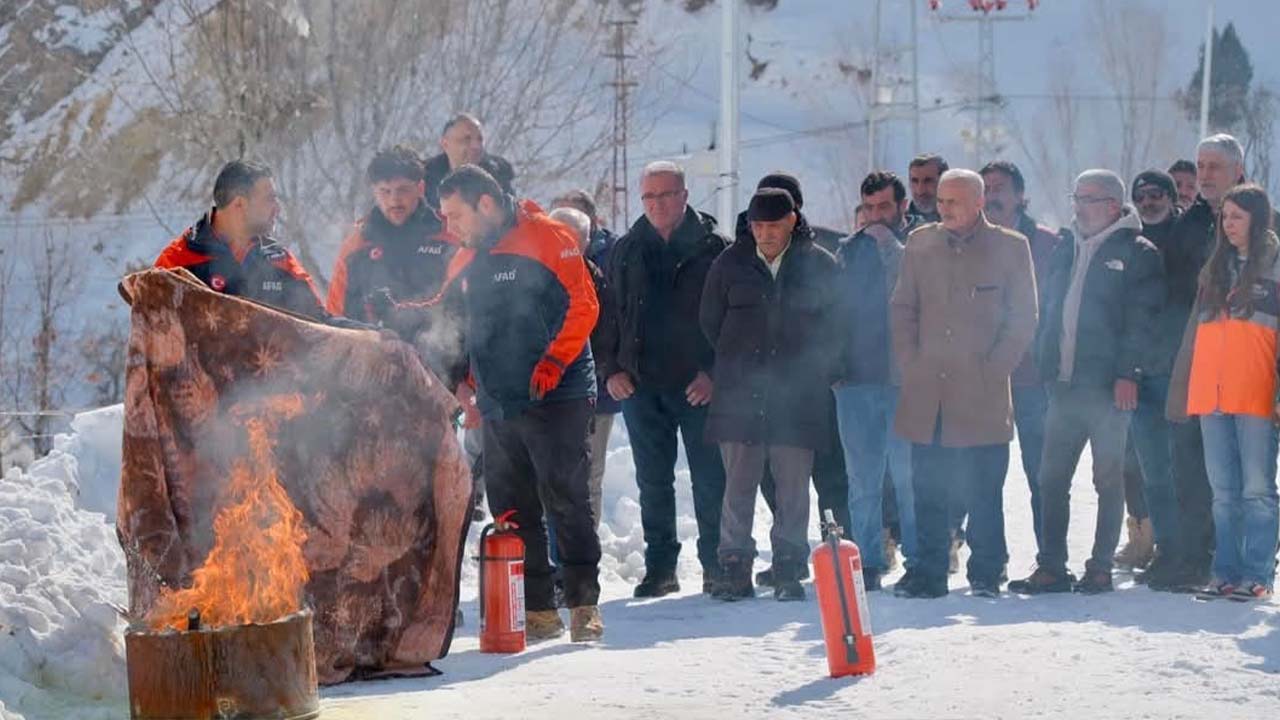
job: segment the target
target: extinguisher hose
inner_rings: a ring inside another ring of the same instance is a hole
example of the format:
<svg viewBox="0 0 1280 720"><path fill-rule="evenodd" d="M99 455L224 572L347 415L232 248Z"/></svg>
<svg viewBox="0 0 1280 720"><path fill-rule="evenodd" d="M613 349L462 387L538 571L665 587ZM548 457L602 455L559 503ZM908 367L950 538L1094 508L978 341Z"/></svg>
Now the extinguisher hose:
<svg viewBox="0 0 1280 720"><path fill-rule="evenodd" d="M849 599L846 594L842 574L842 569L839 554L839 536L833 528L829 528L827 539L828 546L830 547L837 591L841 608L841 615L844 633L843 637L846 651L846 658L849 663L856 663L859 659L853 630L850 619Z"/></svg>
<svg viewBox="0 0 1280 720"><path fill-rule="evenodd" d="M483 527L479 542L479 586L478 590L479 598L479 615L481 627L484 628L485 610L485 565L486 555L485 550L487 537L495 530L495 525L491 523Z"/></svg>

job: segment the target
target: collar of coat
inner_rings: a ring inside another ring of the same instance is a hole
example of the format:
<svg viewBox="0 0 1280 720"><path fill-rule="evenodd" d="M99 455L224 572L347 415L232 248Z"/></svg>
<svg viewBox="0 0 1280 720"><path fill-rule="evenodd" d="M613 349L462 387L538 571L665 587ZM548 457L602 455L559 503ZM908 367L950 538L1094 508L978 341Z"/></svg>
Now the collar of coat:
<svg viewBox="0 0 1280 720"><path fill-rule="evenodd" d="M1087 237L1073 221L1073 230L1077 243L1081 244L1100 243L1115 232L1124 229L1130 229L1140 234L1142 230L1141 220L1135 209L1130 204L1123 204L1120 217L1111 224L1096 234Z"/></svg>
<svg viewBox="0 0 1280 720"><path fill-rule="evenodd" d="M231 248L225 240L214 233L213 223L217 208L213 208L194 225L187 230L186 237L188 247L195 252L207 255L224 254L231 254ZM271 236L256 236L251 239L250 250L256 245L263 256L270 260L277 260L283 258L285 254L284 248Z"/></svg>
<svg viewBox="0 0 1280 720"><path fill-rule="evenodd" d="M367 240L374 243L396 242L417 243L435 236L443 230L443 224L435 213L424 200L420 200L418 206L402 225L398 226L392 224L376 206L371 209L365 221L363 229Z"/></svg>
<svg viewBox="0 0 1280 720"><path fill-rule="evenodd" d="M717 253L724 249L725 241L716 233L717 223L713 216L695 210L690 206L686 206L684 218L671 236L670 243L687 243L691 246L690 256L704 250L712 250ZM626 233L633 238L651 240L660 243L664 242L645 215L641 215Z"/></svg>
<svg viewBox="0 0 1280 720"><path fill-rule="evenodd" d="M953 244L967 244L980 234L993 230L997 227L988 220L986 213L981 210L977 220L970 230L962 234L944 228L948 243Z"/></svg>

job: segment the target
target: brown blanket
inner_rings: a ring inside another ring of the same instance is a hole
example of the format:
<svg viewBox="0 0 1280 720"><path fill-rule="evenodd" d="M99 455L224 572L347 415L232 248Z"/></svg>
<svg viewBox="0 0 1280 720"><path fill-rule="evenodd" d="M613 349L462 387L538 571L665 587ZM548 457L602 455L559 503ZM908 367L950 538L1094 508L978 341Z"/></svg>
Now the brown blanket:
<svg viewBox="0 0 1280 720"><path fill-rule="evenodd" d="M382 339L374 332L332 328L210 290L183 271L148 270L125 277L120 290L132 307L126 390L123 460L117 527L128 560L130 611L134 619L146 616L162 588L185 586L213 546L212 523L230 469L249 454L243 418L276 415L274 456L280 481L302 516L307 537L303 550L309 573L305 598L313 610L318 677L323 684L386 674L419 674L428 662L446 655L452 637L464 540L469 524L470 474L450 422L457 403L407 344ZM303 412L281 415L271 408L301 396Z"/></svg>

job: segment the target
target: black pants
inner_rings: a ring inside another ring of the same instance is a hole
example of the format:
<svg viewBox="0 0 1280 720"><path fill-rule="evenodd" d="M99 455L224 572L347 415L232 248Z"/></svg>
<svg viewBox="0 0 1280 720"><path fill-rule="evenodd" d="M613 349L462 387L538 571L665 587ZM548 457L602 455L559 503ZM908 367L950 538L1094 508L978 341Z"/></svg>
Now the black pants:
<svg viewBox="0 0 1280 720"><path fill-rule="evenodd" d="M1178 506L1177 540L1176 545L1179 559L1191 567L1207 571L1212 559L1214 544L1214 527L1212 513L1212 495L1207 476L1199 419L1193 418L1185 423L1171 423L1173 465L1173 474Z"/></svg>
<svg viewBox="0 0 1280 720"><path fill-rule="evenodd" d="M694 407L688 403L682 390L651 389L642 386L629 398L623 401L622 406L636 469L636 479L639 491L647 571L674 571L681 547L676 528L675 469L677 457L677 432L683 440L691 477L694 511L698 528L697 552L704 573L717 574L719 567L718 553L723 498L725 490L725 472L719 448L703 439L708 406Z"/></svg>
<svg viewBox="0 0 1280 720"><path fill-rule="evenodd" d="M834 400L829 408L830 440L826 447L815 453L812 474L812 483L818 498L819 514L817 519L819 531L823 522L824 510L832 510L837 524L841 526L844 538L851 538L853 533L848 508L848 481L844 459L844 452L840 442L835 412ZM761 484L761 493L771 512L776 514L775 486L771 471L766 463L764 478ZM891 487L891 483L886 476L886 485ZM893 520L896 525L896 507Z"/></svg>
<svg viewBox="0 0 1280 720"><path fill-rule="evenodd" d="M1134 439L1134 432L1131 427L1124 468L1124 497L1128 516L1142 521L1149 517L1149 512L1144 492L1144 481Z"/></svg>
<svg viewBox="0 0 1280 720"><path fill-rule="evenodd" d="M484 477L490 510L495 517L514 508L519 535L525 545L525 581L526 607L530 612L555 609L552 569L548 557L544 512L551 518L566 601L570 607L597 605L599 593L598 568L601 552L589 496L590 459L588 433L594 410L590 400L578 399L532 407L516 418L485 421L483 426L485 465Z"/></svg>

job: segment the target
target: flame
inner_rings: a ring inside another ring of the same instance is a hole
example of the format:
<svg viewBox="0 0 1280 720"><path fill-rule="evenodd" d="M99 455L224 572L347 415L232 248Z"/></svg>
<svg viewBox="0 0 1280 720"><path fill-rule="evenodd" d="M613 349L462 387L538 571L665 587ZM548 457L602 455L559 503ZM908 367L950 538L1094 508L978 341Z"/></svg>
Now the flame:
<svg viewBox="0 0 1280 720"><path fill-rule="evenodd" d="M302 590L309 577L302 550L306 538L302 517L280 484L274 463L272 434L280 420L301 414L304 405L299 394L268 397L261 404L262 414L249 417L233 409L232 415L245 424L249 442L250 456L234 463L224 505L213 523L215 542L204 564L193 573L191 588L164 590L147 619L152 630L187 629L187 614L193 607L199 610L203 627L272 622L301 608Z"/></svg>

